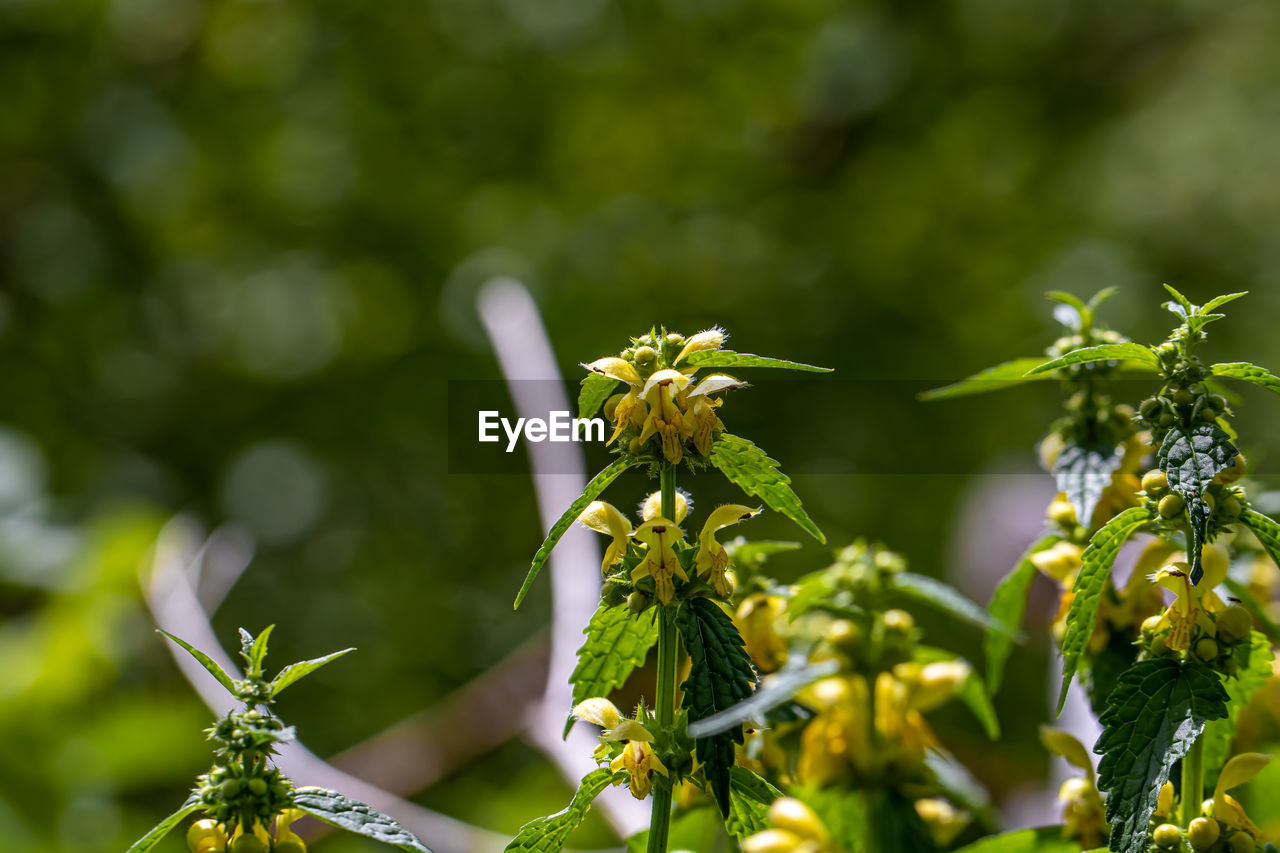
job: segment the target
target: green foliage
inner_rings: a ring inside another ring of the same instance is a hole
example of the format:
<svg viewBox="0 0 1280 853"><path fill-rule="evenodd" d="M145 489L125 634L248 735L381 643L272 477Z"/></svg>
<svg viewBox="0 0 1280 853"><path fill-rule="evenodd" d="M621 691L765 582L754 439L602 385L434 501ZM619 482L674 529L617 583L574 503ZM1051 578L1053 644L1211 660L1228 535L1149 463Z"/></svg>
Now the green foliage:
<svg viewBox="0 0 1280 853"><path fill-rule="evenodd" d="M1184 756L1202 732L1206 722L1226 717L1228 696L1215 672L1200 664L1163 658L1138 662L1118 680L1100 720L1104 730L1094 750L1103 756L1098 769L1098 788L1107 792L1107 819L1113 825L1109 848L1116 853L1144 853L1149 822L1155 808L1159 790L1167 780L1174 764Z"/></svg>
<svg viewBox="0 0 1280 853"><path fill-rule="evenodd" d="M748 698L710 717L690 723L688 731L690 736L695 738L704 737L727 731L753 719L763 718L769 711L786 703L805 687L822 678L835 674L839 669L838 661L827 660L816 663L797 666L789 662L787 667L779 672L771 674Z"/></svg>
<svg viewBox="0 0 1280 853"><path fill-rule="evenodd" d="M317 787L302 787L294 791L294 807L335 827L408 851L420 853L432 852L390 817L361 802L349 798L337 792Z"/></svg>
<svg viewBox="0 0 1280 853"><path fill-rule="evenodd" d="M956 695L970 710L982 725L988 737L993 740L1000 739L1000 726L997 713L991 700L991 696L981 677L964 658L940 648L918 645L914 654L915 660L921 663L928 663L942 661L959 661L970 667L970 674L957 686Z"/></svg>
<svg viewBox="0 0 1280 853"><path fill-rule="evenodd" d="M237 695L237 686L235 681L214 661L205 653L196 649L183 640L158 628L157 631L176 643L186 651L210 673L232 695Z"/></svg>
<svg viewBox="0 0 1280 853"><path fill-rule="evenodd" d="M187 817L200 808L200 800L198 795L193 793L179 809L159 823L145 835L128 848L127 853L147 853L151 850L171 832Z"/></svg>
<svg viewBox="0 0 1280 853"><path fill-rule="evenodd" d="M633 671L644 664L649 649L656 643L659 630L656 608L651 608L638 615L632 613L624 603L610 607L602 603L583 632L587 639L577 652L578 662L570 678L573 688L573 700L575 704L592 697L606 697L614 690L622 686ZM570 716L565 728L566 736L576 719Z"/></svg>
<svg viewBox="0 0 1280 853"><path fill-rule="evenodd" d="M756 675L741 638L729 615L710 599L696 598L684 603L677 612L676 622L691 662L689 675L681 687L684 693L683 704L691 722L703 719L725 710L750 697L756 682ZM727 818L730 813L730 770L735 762L734 745L744 743L741 725L727 731L696 740L697 755L721 812Z"/></svg>
<svg viewBox="0 0 1280 853"><path fill-rule="evenodd" d="M584 820L595 798L613 781L615 774L606 768L598 768L583 777L569 805L564 809L552 815L535 819L522 827L505 849L510 853L557 853L562 850L569 836Z"/></svg>
<svg viewBox="0 0 1280 853"><path fill-rule="evenodd" d="M1066 632L1062 642L1063 665L1063 677L1057 713L1062 711L1071 682L1076 672L1094 626L1101 595L1120 548L1127 539L1153 518L1145 507L1133 507L1117 515L1095 533L1082 555L1082 564L1073 587L1074 594L1066 620Z"/></svg>
<svg viewBox="0 0 1280 853"><path fill-rule="evenodd" d="M747 439L725 433L715 439L709 461L731 481L749 495L760 497L771 508L787 517L820 542L826 544L825 536L808 516L790 485L790 479L779 470L779 463Z"/></svg>
<svg viewBox="0 0 1280 853"><path fill-rule="evenodd" d="M1005 389L1032 381L1052 378L1052 374L1044 373L1028 376L1027 372L1044 362L1044 358L1039 356L1014 359L985 369L958 382L924 392L918 395L918 399L925 401L955 398Z"/></svg>
<svg viewBox="0 0 1280 853"><path fill-rule="evenodd" d="M355 648L348 648L318 658L290 664L284 667L270 683L270 694L272 698L276 697L285 689L304 677L333 661L351 652Z"/></svg>
<svg viewBox="0 0 1280 853"><path fill-rule="evenodd" d="M582 378L578 399L578 418L589 418L594 416L613 393L618 381L605 375L589 372Z"/></svg>
<svg viewBox="0 0 1280 853"><path fill-rule="evenodd" d="M956 589L934 578L908 572L897 572L888 576L890 588L903 596L940 610L978 628L1002 633L1018 642L1024 638L1019 629L1004 622L967 598Z"/></svg>
<svg viewBox="0 0 1280 853"><path fill-rule="evenodd" d="M1193 582L1198 582L1202 573L1200 545L1204 544L1209 513L1203 498L1204 493L1216 475L1232 466L1238 451L1228 434L1216 423L1201 422L1189 427L1179 424L1170 428L1157 453L1159 466L1167 476L1169 488L1186 499L1186 510L1192 537L1190 556Z"/></svg>
<svg viewBox="0 0 1280 853"><path fill-rule="evenodd" d="M843 853L879 853L874 849L867 849L867 826L870 819L868 798L862 790L851 790L838 786L817 789L801 788L791 793L810 806L822 821L833 841Z"/></svg>
<svg viewBox="0 0 1280 853"><path fill-rule="evenodd" d="M987 837L959 849L956 853L1079 853L1080 846L1077 840L1065 837L1063 827L1058 826L1018 830Z"/></svg>
<svg viewBox="0 0 1280 853"><path fill-rule="evenodd" d="M536 553L531 566L514 602L514 609L518 609L528 593L555 545L582 512L592 501L596 500L615 479L631 467L641 464L644 460L638 457L624 455L599 472L587 485L581 496L573 502L552 527L541 546Z"/></svg>
<svg viewBox="0 0 1280 853"><path fill-rule="evenodd" d="M725 828L732 836L740 840L768 828L767 812L772 802L783 795L777 788L747 768L735 766L730 769L730 809L725 821Z"/></svg>
<svg viewBox="0 0 1280 853"><path fill-rule="evenodd" d="M1274 651L1267 637L1255 630L1251 635L1247 664L1241 667L1236 677L1223 679L1228 698L1227 716L1207 723L1204 732L1204 763L1206 774L1206 788L1212 788L1218 774L1230 755L1230 750L1241 711L1248 705L1253 695L1267 684L1273 673Z"/></svg>
<svg viewBox="0 0 1280 853"><path fill-rule="evenodd" d="M1246 381L1280 395L1280 378L1264 368L1247 362L1217 363L1210 367L1211 375Z"/></svg>
<svg viewBox="0 0 1280 853"><path fill-rule="evenodd" d="M1119 447L1107 444L1069 444L1063 448L1055 460L1052 471L1059 491L1064 493L1074 508L1079 523L1088 527L1096 506L1105 488L1110 485L1112 473L1117 469L1123 459Z"/></svg>
<svg viewBox="0 0 1280 853"><path fill-rule="evenodd" d="M680 367L719 368L767 368L797 370L806 372L829 373L834 369L786 360L761 356L749 353L741 353L723 349L712 351L704 351L692 353L683 360Z"/></svg>
<svg viewBox="0 0 1280 853"><path fill-rule="evenodd" d="M1242 510L1239 520L1255 535L1273 561L1280 565L1280 524L1268 516L1247 507Z"/></svg>
<svg viewBox="0 0 1280 853"><path fill-rule="evenodd" d="M1052 533L1044 537L1031 546L1022 556L1012 571L1003 578L994 591L988 610L992 617L1008 627L1019 628L1025 613L1029 592L1038 570L1030 559L1033 555L1051 547L1062 538ZM1013 646L1013 638L1006 631L987 631L983 641L986 664L985 676L988 689L993 696L998 692L1003 679L1004 667Z"/></svg>
<svg viewBox="0 0 1280 853"><path fill-rule="evenodd" d="M868 795L867 823L869 851L902 851L906 853L934 853L939 850L928 827L915 809L913 800L896 790L889 790Z"/></svg>
<svg viewBox="0 0 1280 853"><path fill-rule="evenodd" d="M1247 292L1240 292L1221 295L1212 299L1203 306L1197 306L1172 286L1165 284L1165 289L1174 297L1174 301L1164 303L1164 307L1183 320L1189 332L1193 335L1199 335L1208 324L1224 317L1222 313L1213 313L1216 309L1247 294Z"/></svg>
<svg viewBox="0 0 1280 853"><path fill-rule="evenodd" d="M1060 357L1046 361L1028 370L1026 376L1032 377L1077 364L1114 361L1128 368L1137 368L1155 371L1159 365L1158 360L1150 348L1133 342L1105 344L1074 350Z"/></svg>
<svg viewBox="0 0 1280 853"><path fill-rule="evenodd" d="M275 626L270 624L255 638L243 628L239 629L242 645L241 654L246 663L246 673L249 678L260 678L263 671L263 662L267 653L269 637Z"/></svg>

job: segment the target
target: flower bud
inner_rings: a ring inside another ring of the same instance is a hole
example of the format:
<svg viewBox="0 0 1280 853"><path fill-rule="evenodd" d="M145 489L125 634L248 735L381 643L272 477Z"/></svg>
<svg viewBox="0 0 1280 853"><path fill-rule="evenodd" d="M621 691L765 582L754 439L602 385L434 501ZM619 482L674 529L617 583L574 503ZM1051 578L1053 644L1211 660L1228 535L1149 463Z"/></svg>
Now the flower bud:
<svg viewBox="0 0 1280 853"><path fill-rule="evenodd" d="M1180 494L1169 494L1162 498L1158 505L1158 510L1161 516L1167 519L1171 519L1180 515L1185 510L1185 500Z"/></svg>
<svg viewBox="0 0 1280 853"><path fill-rule="evenodd" d="M1230 484L1235 482L1243 476L1247 469L1247 461L1242 454L1237 454L1234 458L1231 466L1221 471L1214 477L1212 482L1218 484Z"/></svg>
<svg viewBox="0 0 1280 853"><path fill-rule="evenodd" d="M1163 408L1161 402L1156 398L1148 398L1141 403L1139 410L1140 415L1145 419L1149 420L1153 419L1159 415Z"/></svg>
<svg viewBox="0 0 1280 853"><path fill-rule="evenodd" d="M223 798L228 799L233 799L238 796L242 789L242 784L240 780L236 778L228 778L220 784L220 792Z"/></svg>
<svg viewBox="0 0 1280 853"><path fill-rule="evenodd" d="M666 335L664 340L667 347L674 349L684 346L685 340L684 336L678 333L670 333Z"/></svg>
<svg viewBox="0 0 1280 853"><path fill-rule="evenodd" d="M657 351L650 346L640 346L635 351L634 359L635 363L643 367L651 365L657 360Z"/></svg>
<svg viewBox="0 0 1280 853"><path fill-rule="evenodd" d="M1231 605L1217 616L1216 623L1218 630L1227 640L1237 641L1248 637L1252 628L1252 618L1248 611L1240 605Z"/></svg>
<svg viewBox="0 0 1280 853"><path fill-rule="evenodd" d="M800 837L785 829L770 828L750 836L741 843L743 853L795 853L800 847L803 841Z"/></svg>
<svg viewBox="0 0 1280 853"><path fill-rule="evenodd" d="M1143 491L1149 494L1168 488L1168 481L1165 472L1157 468L1151 470L1144 474L1141 480L1140 487Z"/></svg>
<svg viewBox="0 0 1280 853"><path fill-rule="evenodd" d="M1233 520L1238 518L1243 508L1238 498L1234 494L1226 493L1222 501L1218 512L1224 519Z"/></svg>
<svg viewBox="0 0 1280 853"><path fill-rule="evenodd" d="M1220 833L1220 828L1217 821L1210 818L1200 817L1193 820L1189 826L1187 836L1192 846L1196 849L1202 851L1210 849L1218 840Z"/></svg>
<svg viewBox="0 0 1280 853"><path fill-rule="evenodd" d="M1204 637L1197 642L1195 648L1195 655L1204 661L1211 661L1217 658L1219 649L1217 642L1213 639L1208 637Z"/></svg>
<svg viewBox="0 0 1280 853"><path fill-rule="evenodd" d="M1227 847L1230 853L1255 853L1256 848L1256 844L1252 836L1247 832L1242 830L1235 833L1229 838Z"/></svg>
<svg viewBox="0 0 1280 853"><path fill-rule="evenodd" d="M245 833L240 835L232 841L229 849L231 853L267 853L267 847L255 834L249 833Z"/></svg>
<svg viewBox="0 0 1280 853"><path fill-rule="evenodd" d="M899 609L892 609L883 613L881 619L886 632L905 634L913 630L915 626L914 619L907 611Z"/></svg>
<svg viewBox="0 0 1280 853"><path fill-rule="evenodd" d="M1181 832L1180 828L1172 824L1165 823L1157 827L1153 833L1153 841L1160 847L1168 849L1177 846L1181 840Z"/></svg>
<svg viewBox="0 0 1280 853"><path fill-rule="evenodd" d="M225 850L226 844L226 835L219 823L210 819L203 819L195 822L189 827L186 838L189 847L192 853L210 853L214 851Z"/></svg>
<svg viewBox="0 0 1280 853"><path fill-rule="evenodd" d="M256 797L260 797L266 794L268 789L267 783L264 779L255 777L247 781L247 787L250 793Z"/></svg>
<svg viewBox="0 0 1280 853"><path fill-rule="evenodd" d="M650 604L649 598L643 591L635 590L627 597L627 605L631 612L638 614L644 611Z"/></svg>
<svg viewBox="0 0 1280 853"><path fill-rule="evenodd" d="M782 797L774 801L768 811L769 821L774 827L791 832L800 837L822 842L827 838L826 830L810 807L799 800L789 797Z"/></svg>
<svg viewBox="0 0 1280 853"><path fill-rule="evenodd" d="M1050 503L1046 513L1048 519L1056 524L1065 525L1074 525L1078 522L1074 505L1062 493Z"/></svg>

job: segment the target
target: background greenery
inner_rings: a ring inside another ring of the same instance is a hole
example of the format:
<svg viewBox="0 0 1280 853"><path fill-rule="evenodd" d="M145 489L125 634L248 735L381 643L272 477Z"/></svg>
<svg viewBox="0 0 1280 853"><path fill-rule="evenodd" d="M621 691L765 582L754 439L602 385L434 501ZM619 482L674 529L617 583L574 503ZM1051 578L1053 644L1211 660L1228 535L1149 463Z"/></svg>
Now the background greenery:
<svg viewBox="0 0 1280 853"><path fill-rule="evenodd" d="M765 384L726 406L726 419L782 460L834 545L865 533L906 552L918 572L951 575L962 539L992 563L966 586L979 599L1035 531L1035 510L1003 521L973 508L981 472L1034 474L1031 446L1057 408L1047 388L952 404L916 404L915 391L1012 356L1034 353L1057 334L1042 292L1123 287L1103 315L1139 341L1163 336L1162 280L1201 300L1225 290L1253 290L1212 333L1213 355L1280 366L1277 148L1280 6L1217 0L963 0L923 3L816 0L383 0L0 0L0 723L0 838L32 853L119 850L176 802L205 759L205 711L181 679L141 605L137 567L160 524L175 512L244 525L259 542L259 555L215 619L228 644L236 626L280 622L272 654L278 662L355 644L361 652L297 687L280 709L321 755L338 751L439 700L545 628L546 585L513 617L509 604L541 534L527 477L448 474L446 381L499 376L472 309L476 287L494 273L517 274L534 289L566 372L658 320L687 333L720 322L742 349L835 366L831 380ZM567 791L536 751L513 741L420 795L421 802L504 832L562 803ZM1033 728L1048 717L1037 646L1019 652L1002 703L1010 736L993 752L963 716L943 734L1003 795L1044 775ZM1278 403L1247 390L1243 433L1268 439ZM823 564L824 549L811 545L779 566L791 574ZM793 536L779 519L762 519L752 535ZM963 538L954 533L959 511L987 522ZM608 842L599 824L580 843ZM334 838L322 850L365 849Z"/></svg>

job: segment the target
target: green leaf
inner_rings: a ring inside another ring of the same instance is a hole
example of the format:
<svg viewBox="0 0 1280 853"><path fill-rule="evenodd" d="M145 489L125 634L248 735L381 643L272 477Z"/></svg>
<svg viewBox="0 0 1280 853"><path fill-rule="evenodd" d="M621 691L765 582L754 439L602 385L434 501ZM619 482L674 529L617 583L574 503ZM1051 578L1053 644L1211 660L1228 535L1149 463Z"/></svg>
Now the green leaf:
<svg viewBox="0 0 1280 853"><path fill-rule="evenodd" d="M1107 792L1107 817L1112 826L1110 849L1116 853L1145 853L1149 821L1156 806L1158 794L1176 761L1182 758L1200 735L1207 721L1226 717L1228 697L1216 674L1202 664L1162 658L1138 662L1118 680L1100 720L1104 730L1093 751L1102 755L1098 770L1098 788Z"/></svg>
<svg viewBox="0 0 1280 853"><path fill-rule="evenodd" d="M1086 307L1091 313L1095 313L1099 306L1114 296L1119 292L1119 288L1113 286L1104 288L1095 293L1089 300Z"/></svg>
<svg viewBox="0 0 1280 853"><path fill-rule="evenodd" d="M1247 507L1240 514L1239 519L1257 538L1267 552L1276 563L1280 566L1280 524L1268 516Z"/></svg>
<svg viewBox="0 0 1280 853"><path fill-rule="evenodd" d="M196 649L181 639L158 628L157 631L170 639L184 649L194 658L221 684L234 696L237 691L235 681L214 661L206 654Z"/></svg>
<svg viewBox="0 0 1280 853"><path fill-rule="evenodd" d="M1104 490L1110 485L1112 473L1119 467L1122 459L1120 448L1105 444L1070 444L1063 448L1054 462L1052 472L1056 480L1059 491L1063 492L1075 510L1078 521L1087 528Z"/></svg>
<svg viewBox="0 0 1280 853"><path fill-rule="evenodd" d="M1202 495L1218 473L1232 466L1238 451L1227 433L1215 423L1198 423L1189 428L1178 424L1170 429L1157 452L1158 465L1166 475L1170 489L1184 497L1187 504L1186 511L1192 536L1190 555L1192 583L1198 583L1202 575L1201 547L1205 540L1209 511Z"/></svg>
<svg viewBox="0 0 1280 853"><path fill-rule="evenodd" d="M765 357L748 353L740 353L727 350L693 352L683 360L683 366L705 368L772 368L824 373L833 372L833 369L780 359Z"/></svg>
<svg viewBox="0 0 1280 853"><path fill-rule="evenodd" d="M946 650L930 646L920 645L915 648L914 658L917 662L925 664L946 661L959 661L969 667L969 675L957 688L956 695L970 710L983 726L988 737L993 740L998 740L1000 736L1000 726L997 713L982 679L967 660Z"/></svg>
<svg viewBox="0 0 1280 853"><path fill-rule="evenodd" d="M1127 362L1129 366L1138 366L1154 370L1158 368L1160 362L1150 348L1133 342L1115 344L1106 344L1074 350L1062 356L1043 363L1030 369L1027 374L1029 377L1077 364L1105 361Z"/></svg>
<svg viewBox="0 0 1280 853"><path fill-rule="evenodd" d="M582 379L578 400L578 418L592 418L612 394L618 380L605 375L590 372Z"/></svg>
<svg viewBox="0 0 1280 853"><path fill-rule="evenodd" d="M1094 627L1100 598L1117 555L1124 542L1140 528L1152 520L1151 514L1143 507L1132 507L1117 515L1095 533L1082 555L1082 564L1073 587L1073 598L1065 621L1066 629L1062 644L1063 666L1063 679L1057 712L1062 713L1069 688Z"/></svg>
<svg viewBox="0 0 1280 853"><path fill-rule="evenodd" d="M715 439L709 461L731 481L749 495L760 497L771 508L789 518L824 545L827 539L804 510L799 499L790 486L791 480L779 470L779 464L750 441L726 432Z"/></svg>
<svg viewBox="0 0 1280 853"><path fill-rule="evenodd" d="M419 853L432 853L426 846L391 817L381 813L366 804L346 797L338 792L316 787L302 787L294 791L294 807L335 827L408 851Z"/></svg>
<svg viewBox="0 0 1280 853"><path fill-rule="evenodd" d="M707 598L696 598L683 603L675 618L691 663L689 675L681 687L684 695L682 707L686 709L691 722L707 718L746 699L751 695L756 682L756 676L742 639L728 614L717 604ZM730 769L735 763L734 745L745 742L740 724L729 731L696 740L696 752L721 812L727 818L730 813Z"/></svg>
<svg viewBox="0 0 1280 853"><path fill-rule="evenodd" d="M147 853L151 850L183 821L188 816L200 808L201 804L199 796L193 792L179 809L164 819L130 847L125 853Z"/></svg>
<svg viewBox="0 0 1280 853"><path fill-rule="evenodd" d="M555 545L586 507L600 496L603 492L614 480L628 469L642 463L642 458L630 455L624 455L599 472L587 485L582 495L574 501L553 526L535 555L527 575L515 600L513 609L518 609L528 593Z"/></svg>
<svg viewBox="0 0 1280 853"><path fill-rule="evenodd" d="M1020 628L1027 606L1029 591L1037 573L1037 569L1031 559L1033 555L1051 547L1061 540L1059 536L1051 534L1044 537L1030 547L1022 556L1014 568L996 588L987 610L992 617L1004 624L1014 628ZM987 631L983 643L986 662L986 680L989 693L993 696L997 693L1002 682L1004 666L1012 649L1013 641L1008 633L1001 631Z"/></svg>
<svg viewBox="0 0 1280 853"><path fill-rule="evenodd" d="M583 777L571 802L565 809L552 815L535 819L522 827L510 843L506 846L505 851L521 851L525 853L557 853L562 850L569 836L584 820L595 798L612 782L614 775L608 768L598 768Z"/></svg>
<svg viewBox="0 0 1280 853"><path fill-rule="evenodd" d="M800 690L818 680L835 674L839 669L838 661L828 660L812 664L794 665L789 662L787 667L764 678L758 688L747 699L709 717L690 723L687 734L693 738L707 737L727 731L753 719L763 719L768 712L792 699Z"/></svg>
<svg viewBox="0 0 1280 853"><path fill-rule="evenodd" d="M609 696L611 692L622 686L633 671L644 664L649 649L656 643L659 630L656 618L658 608L651 608L636 616L624 603L610 607L602 604L584 629L587 639L577 653L578 662L570 678L573 688L574 705L588 698ZM565 727L565 737L576 719L570 716Z"/></svg>
<svg viewBox="0 0 1280 853"><path fill-rule="evenodd" d="M1247 295L1247 291L1221 295L1212 299L1200 308L1200 313L1207 314L1228 303Z"/></svg>
<svg viewBox="0 0 1280 853"><path fill-rule="evenodd" d="M959 849L956 853L1080 853L1079 841L1064 837L1064 828L1059 825L1032 829L1024 829L986 837L978 841Z"/></svg>
<svg viewBox="0 0 1280 853"><path fill-rule="evenodd" d="M1264 368L1247 362L1213 364L1210 369L1213 375L1227 378L1236 379L1252 383L1280 395L1280 378Z"/></svg>
<svg viewBox="0 0 1280 853"><path fill-rule="evenodd" d="M1237 677L1223 679L1228 697L1228 716L1207 723L1203 736L1204 748L1205 785L1208 790L1212 788L1222 767L1230 756L1232 742L1235 736L1239 716L1256 692L1267 684L1273 673L1273 663L1275 655L1270 642L1261 632L1253 631L1251 637L1247 662L1239 671Z"/></svg>
<svg viewBox="0 0 1280 853"><path fill-rule="evenodd" d="M1174 313L1185 318L1188 318L1195 313L1195 307L1193 303L1177 290L1170 285L1164 283L1164 288L1177 300L1173 303L1165 303L1165 307Z"/></svg>
<svg viewBox="0 0 1280 853"><path fill-rule="evenodd" d="M844 853L889 853L889 851L871 851L867 850L868 802L863 790L850 790L841 785L823 788L789 788L789 792L812 808L826 828L837 848Z"/></svg>
<svg viewBox="0 0 1280 853"><path fill-rule="evenodd" d="M318 658L291 664L283 668L276 676L271 683L271 694L273 698L278 695L289 686L323 666L354 650L354 648L347 648Z"/></svg>
<svg viewBox="0 0 1280 853"><path fill-rule="evenodd" d="M936 608L976 627L991 631L1002 632L1020 643L1024 638L1019 629L1003 622L950 586L934 578L907 572L898 572L889 576L891 589L911 599Z"/></svg>
<svg viewBox="0 0 1280 853"><path fill-rule="evenodd" d="M243 628L239 629L241 640L241 655L245 660L247 668L247 678L259 678L262 674L262 667L267 651L269 637L275 626L269 624L256 638Z"/></svg>
<svg viewBox="0 0 1280 853"><path fill-rule="evenodd" d="M730 769L730 811L725 820L725 827L729 834L740 840L770 827L766 814L772 802L783 795L777 788L747 768L735 766Z"/></svg>
<svg viewBox="0 0 1280 853"><path fill-rule="evenodd" d="M881 793L870 794L868 798L869 850L878 853L885 851L900 851L904 853L936 853L939 849L928 827L915 809L913 800L896 789Z"/></svg>
<svg viewBox="0 0 1280 853"><path fill-rule="evenodd" d="M948 399L999 390L1033 381L1052 378L1050 374L1039 374L1028 377L1027 372L1039 365L1045 360L1041 357L1024 357L1005 362L983 370L955 383L926 391L918 395L918 399L925 401Z"/></svg>
<svg viewBox="0 0 1280 853"><path fill-rule="evenodd" d="M1280 625L1273 621L1245 584L1229 577L1223 582L1233 597L1238 600L1251 614L1255 623L1269 640L1273 642L1280 642Z"/></svg>

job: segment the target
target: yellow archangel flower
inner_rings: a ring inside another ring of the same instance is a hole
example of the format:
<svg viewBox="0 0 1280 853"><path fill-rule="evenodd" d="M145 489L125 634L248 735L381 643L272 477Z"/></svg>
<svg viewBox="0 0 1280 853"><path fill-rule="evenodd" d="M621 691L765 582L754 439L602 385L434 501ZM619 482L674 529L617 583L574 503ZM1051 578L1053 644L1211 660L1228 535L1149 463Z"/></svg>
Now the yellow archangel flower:
<svg viewBox="0 0 1280 853"><path fill-rule="evenodd" d="M718 326L698 333L687 339L684 346L674 360L672 364L677 364L688 355L696 352L718 350L722 347L727 337L727 333Z"/></svg>
<svg viewBox="0 0 1280 853"><path fill-rule="evenodd" d="M661 516L661 491L655 491L646 498L641 507L641 516L644 522L650 521ZM683 522L692 506L692 502L687 494L679 489L675 491L675 521L678 525Z"/></svg>
<svg viewBox="0 0 1280 853"><path fill-rule="evenodd" d="M194 853L222 853L226 850L228 839L223 827L220 823L211 819L201 819L192 824L187 833L187 841L189 849Z"/></svg>
<svg viewBox="0 0 1280 853"><path fill-rule="evenodd" d="M605 550L602 566L602 575L607 575L609 571L625 554L632 528L631 524L622 513L609 503L601 501L592 501L576 520L591 530L610 536L612 540Z"/></svg>
<svg viewBox="0 0 1280 853"><path fill-rule="evenodd" d="M275 853L306 853L306 848L301 838L291 830L291 824L305 816L303 811L295 809L286 809L276 817L275 826L275 842L271 849Z"/></svg>
<svg viewBox="0 0 1280 853"><path fill-rule="evenodd" d="M602 727L601 740L608 742L623 742L624 746L620 754L611 760L610 769L615 772L626 772L628 776L628 788L636 799L644 799L652 790L652 774L657 773L667 777L668 771L652 748L652 734L637 721L623 717L618 709L607 699L598 697L585 700L573 709L573 716Z"/></svg>
<svg viewBox="0 0 1280 853"><path fill-rule="evenodd" d="M825 853L833 849L829 834L819 818L806 804L794 798L782 797L775 800L768 810L768 819L771 827L746 838L742 844L743 853Z"/></svg>
<svg viewBox="0 0 1280 853"><path fill-rule="evenodd" d="M733 591L725 575L725 571L729 564L729 557L725 548L715 537L715 533L727 526L733 525L758 515L762 510L741 505L726 505L718 508L711 513L703 526L699 535L699 546L695 559L696 574L700 577L709 575L718 595L726 597Z"/></svg>
<svg viewBox="0 0 1280 853"><path fill-rule="evenodd" d="M1097 788L1095 771L1088 752L1079 740L1067 732L1043 725L1040 730L1040 740L1049 751L1066 759L1070 764L1084 772L1086 776L1069 778L1061 786L1058 797L1063 804L1064 836L1079 839L1084 849L1092 849L1100 845L1102 840L1109 835L1110 827L1106 820L1104 803Z"/></svg>
<svg viewBox="0 0 1280 853"><path fill-rule="evenodd" d="M683 532L676 524L662 517L657 517L645 522L634 534L636 539L646 546L647 550L641 561L632 572L633 583L647 576L653 577L657 597L663 605L669 604L674 596L674 576L678 577L687 582L689 578L680 563L673 545L683 540Z"/></svg>
<svg viewBox="0 0 1280 853"><path fill-rule="evenodd" d="M725 374L712 374L699 381L697 385L685 391L677 401L684 404L686 411L684 417L685 429L699 453L705 457L710 455L715 430L724 430L724 424L715 413L715 408L721 404L721 400L710 395L745 387L746 383Z"/></svg>
<svg viewBox="0 0 1280 853"><path fill-rule="evenodd" d="M1167 644L1172 649L1181 651L1188 649L1194 629L1198 626L1207 634L1211 636L1217 633L1213 621L1207 617L1201 605L1200 592L1190 579L1190 566L1184 562L1176 562L1159 570L1151 578L1152 582L1175 593L1175 599L1157 623L1158 630L1169 626L1170 632Z"/></svg>
<svg viewBox="0 0 1280 853"><path fill-rule="evenodd" d="M645 383L633 365L620 357L606 357L580 366L590 371L626 383L630 389L624 394L615 395L606 402L605 413L614 420L615 429L607 444L612 444L627 426L642 426L646 413L646 408L640 397L640 391Z"/></svg>
<svg viewBox="0 0 1280 853"><path fill-rule="evenodd" d="M1256 838L1262 836L1261 830L1247 817L1242 806L1237 800L1225 793L1230 789L1245 783L1258 774L1270 761L1271 755L1255 753L1244 753L1234 757L1223 767L1214 790L1210 816L1234 829L1247 831Z"/></svg>
<svg viewBox="0 0 1280 853"><path fill-rule="evenodd" d="M654 372L641 390L640 397L649 406L639 439L642 444L656 433L660 436L663 457L675 465L683 459L683 443L686 428L683 415L676 401L676 397L687 388L691 380L687 375L676 370L665 369Z"/></svg>

